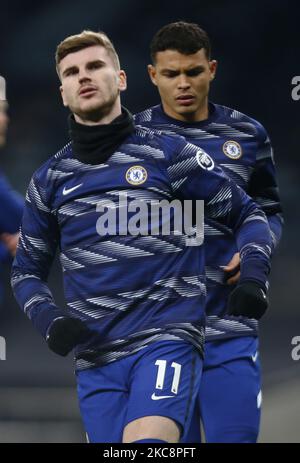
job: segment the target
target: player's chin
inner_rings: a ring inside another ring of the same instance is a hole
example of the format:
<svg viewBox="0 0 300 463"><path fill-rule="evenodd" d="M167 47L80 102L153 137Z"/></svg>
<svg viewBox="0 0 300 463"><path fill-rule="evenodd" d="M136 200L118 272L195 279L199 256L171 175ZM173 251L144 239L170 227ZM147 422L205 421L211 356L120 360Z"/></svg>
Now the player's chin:
<svg viewBox="0 0 300 463"><path fill-rule="evenodd" d="M93 99L82 102L81 102L79 110L82 114L92 114L96 112L101 112L102 108L106 107L105 106L104 102L96 99Z"/></svg>
<svg viewBox="0 0 300 463"><path fill-rule="evenodd" d="M90 96L92 97L81 99L79 103L79 104L82 109L94 109L102 106L105 103L100 98L95 95Z"/></svg>
<svg viewBox="0 0 300 463"><path fill-rule="evenodd" d="M176 107L176 112L181 115L185 115L194 114L197 110L197 106L193 104L193 105L183 107L181 106L177 108Z"/></svg>
<svg viewBox="0 0 300 463"><path fill-rule="evenodd" d="M194 100L188 103L188 105L185 101L184 105L182 102L181 104L176 101L175 107L176 105L176 111L182 113L188 113L195 112L197 109L199 105L199 103L196 99L192 99Z"/></svg>

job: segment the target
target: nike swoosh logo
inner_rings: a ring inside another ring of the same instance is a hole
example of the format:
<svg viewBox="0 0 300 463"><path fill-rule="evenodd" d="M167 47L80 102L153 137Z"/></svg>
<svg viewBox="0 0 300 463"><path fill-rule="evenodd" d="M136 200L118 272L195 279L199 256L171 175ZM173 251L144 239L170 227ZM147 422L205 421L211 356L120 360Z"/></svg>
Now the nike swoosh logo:
<svg viewBox="0 0 300 463"><path fill-rule="evenodd" d="M159 400L163 399L172 398L176 396L156 396L156 395L154 392L151 397L152 400Z"/></svg>
<svg viewBox="0 0 300 463"><path fill-rule="evenodd" d="M258 352L256 352L255 355L251 355L253 362L255 363L258 357Z"/></svg>
<svg viewBox="0 0 300 463"><path fill-rule="evenodd" d="M63 195L67 195L78 188L84 184L80 184L78 185L77 185L73 187L68 189L65 186L63 190Z"/></svg>

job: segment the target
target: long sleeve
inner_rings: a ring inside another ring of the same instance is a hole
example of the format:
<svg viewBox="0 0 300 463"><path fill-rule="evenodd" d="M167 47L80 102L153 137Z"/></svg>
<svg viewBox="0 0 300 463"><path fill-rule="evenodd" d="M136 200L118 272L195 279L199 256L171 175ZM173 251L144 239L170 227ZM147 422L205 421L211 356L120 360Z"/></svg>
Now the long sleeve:
<svg viewBox="0 0 300 463"><path fill-rule="evenodd" d="M215 219L233 231L241 258L241 280L254 280L265 286L270 269L271 239L270 229L265 214L244 191L231 181L204 151L193 145L180 140L177 144L177 153L170 162L168 172L175 195L185 199L204 200L206 217Z"/></svg>
<svg viewBox="0 0 300 463"><path fill-rule="evenodd" d="M47 189L46 174L43 169L39 169L33 177L28 188L20 233L20 237L16 256L12 268L12 285L15 296L20 306L36 327L45 338L48 328L53 320L65 314L55 304L51 293L46 282L59 240L59 233L55 216L52 213L48 203L48 194Z"/></svg>
<svg viewBox="0 0 300 463"><path fill-rule="evenodd" d="M282 234L283 220L282 211L276 177L276 172L274 160L273 151L269 137L263 126L259 125L258 128L258 143L255 167L251 176L250 180L248 193L261 208L265 213L268 219L272 238L272 251L273 253L279 243Z"/></svg>

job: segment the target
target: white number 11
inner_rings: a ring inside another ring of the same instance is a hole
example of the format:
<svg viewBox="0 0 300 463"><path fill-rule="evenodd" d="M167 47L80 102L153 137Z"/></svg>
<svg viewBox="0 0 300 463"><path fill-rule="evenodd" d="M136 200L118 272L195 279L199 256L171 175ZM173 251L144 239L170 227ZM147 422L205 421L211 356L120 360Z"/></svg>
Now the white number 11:
<svg viewBox="0 0 300 463"><path fill-rule="evenodd" d="M160 389L161 390L163 389L166 370L167 365L167 361L165 360L157 360L154 364L158 366L158 370L156 384L156 389ZM177 395L178 391L178 390L181 372L181 364L174 362L172 362L171 367L174 368L174 374L171 388L171 392Z"/></svg>

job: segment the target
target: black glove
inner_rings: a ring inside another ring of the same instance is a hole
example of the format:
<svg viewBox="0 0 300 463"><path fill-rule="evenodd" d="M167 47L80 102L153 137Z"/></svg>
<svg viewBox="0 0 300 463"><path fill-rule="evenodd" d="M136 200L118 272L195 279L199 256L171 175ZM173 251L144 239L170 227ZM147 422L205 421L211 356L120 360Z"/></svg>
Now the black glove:
<svg viewBox="0 0 300 463"><path fill-rule="evenodd" d="M49 348L54 352L62 356L66 356L77 344L83 341L87 334L88 330L85 325L81 320L74 318L68 317L64 317L58 319L54 321L50 328L46 338L47 343Z"/></svg>
<svg viewBox="0 0 300 463"><path fill-rule="evenodd" d="M229 297L228 304L228 315L239 316L244 316L250 318L259 319L263 316L266 311L268 307L268 299L266 294L266 290L262 288L259 284L253 281L245 281L238 285L231 293Z"/></svg>

